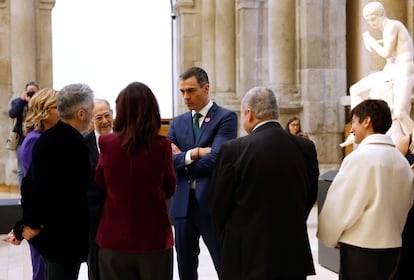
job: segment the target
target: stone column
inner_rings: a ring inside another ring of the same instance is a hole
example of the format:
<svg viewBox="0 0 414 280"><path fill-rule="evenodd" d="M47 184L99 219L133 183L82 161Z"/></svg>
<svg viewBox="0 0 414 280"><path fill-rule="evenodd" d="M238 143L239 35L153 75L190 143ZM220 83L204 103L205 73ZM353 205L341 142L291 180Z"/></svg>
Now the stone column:
<svg viewBox="0 0 414 280"><path fill-rule="evenodd" d="M38 0L36 12L36 32L37 36L36 41L37 50L36 55L37 78L42 87L52 87L53 83L52 42L51 15L52 10L55 4L55 0Z"/></svg>
<svg viewBox="0 0 414 280"><path fill-rule="evenodd" d="M12 80L11 77L11 53L10 44L11 40L10 36L10 10L9 1L4 0L0 0L0 107L2 112L8 109L8 104L10 97L10 89Z"/></svg>
<svg viewBox="0 0 414 280"><path fill-rule="evenodd" d="M414 38L414 0L407 0L407 21L407 28L413 38Z"/></svg>
<svg viewBox="0 0 414 280"><path fill-rule="evenodd" d="M303 107L302 122L304 129L308 131L316 146L321 170L327 167L331 169L336 167L331 163L340 162L343 156L343 152L339 145L343 140L344 122L344 109L339 103L340 97L346 94L346 0L301 0L298 5L299 39L300 51L299 55L300 59L299 67L301 90L301 103Z"/></svg>
<svg viewBox="0 0 414 280"><path fill-rule="evenodd" d="M215 35L216 25L216 8L217 4L220 8L220 3L216 3L216 0L204 1L202 0L195 3L201 6L200 13L200 24L199 22L200 27L201 45L199 50L201 57L201 61L194 66L199 66L203 68L207 73L209 77L210 83L210 96L214 98L217 83L216 76L216 41L217 39Z"/></svg>
<svg viewBox="0 0 414 280"><path fill-rule="evenodd" d="M10 1L0 0L0 105L1 115L0 136L3 144L7 136L10 128L12 124L7 116L7 112L9 108L9 102L11 94L11 85L12 81L11 74L11 59L12 61L10 46L10 40L11 42L10 33ZM9 168L9 154L13 153L4 148L4 144L0 147L0 189L4 185L17 184L17 177L11 182L6 178L9 177L5 174L10 174L13 168ZM16 169L16 163L14 163L14 169Z"/></svg>
<svg viewBox="0 0 414 280"><path fill-rule="evenodd" d="M267 83L267 67L266 62L267 54L264 53L264 41L266 37L263 17L266 17L260 8L263 7L261 1L238 0L236 3L236 36L237 40L236 45L236 51L237 55L236 59L237 71L237 79L238 83L237 88L237 95L240 99L251 87Z"/></svg>
<svg viewBox="0 0 414 280"><path fill-rule="evenodd" d="M8 96L6 112L9 110L10 99L17 97L24 89L25 84L29 81L36 80L36 30L35 7L35 0L15 0L9 1L10 9L9 15L10 21L10 59L11 65L10 69L11 87L12 94ZM18 185L16 173L17 167L15 152L8 152L8 155L4 157L5 163L6 161L4 172L4 181L6 185ZM12 122L10 120L10 126L12 126Z"/></svg>
<svg viewBox="0 0 414 280"><path fill-rule="evenodd" d="M235 92L235 5L232 1L223 1L179 0L174 6L174 11L177 16L175 20L175 24L177 37L177 58L178 64L176 76L191 66L199 66L205 69L209 76L210 82L210 92L211 98L221 105L225 107L239 108L239 104L238 99L234 100ZM176 114L179 114L187 110L182 101L181 97L177 96L176 100L177 110Z"/></svg>
<svg viewBox="0 0 414 280"><path fill-rule="evenodd" d="M196 0L177 0L173 8L176 15L174 22L174 28L176 31L176 51L175 55L177 63L175 69L176 73L174 75L175 79L174 83L178 84L178 76L186 69L194 65L201 65L201 40L200 6L200 0L198 1L196 6ZM177 89L175 101L175 114L178 115L186 111L187 109L178 90Z"/></svg>
<svg viewBox="0 0 414 280"><path fill-rule="evenodd" d="M216 54L215 59L216 78L215 82L216 86L216 91L222 93L234 93L235 89L235 16L235 5L233 1L222 1L218 0L221 4L216 6L215 31L216 38L215 45Z"/></svg>
<svg viewBox="0 0 414 280"><path fill-rule="evenodd" d="M297 92L295 84L296 82L295 76L296 64L295 56L296 52L296 42L295 9L296 2L291 0L268 0L268 42L269 64L269 84L275 91L278 94L281 107L284 107L285 100L290 101L293 99L291 95Z"/></svg>
<svg viewBox="0 0 414 280"><path fill-rule="evenodd" d="M35 4L35 0L15 0L10 1L11 27L11 47L12 67L11 66L12 74L12 86L14 95L17 96L24 90L24 86L28 81L37 80L36 69L36 33Z"/></svg>

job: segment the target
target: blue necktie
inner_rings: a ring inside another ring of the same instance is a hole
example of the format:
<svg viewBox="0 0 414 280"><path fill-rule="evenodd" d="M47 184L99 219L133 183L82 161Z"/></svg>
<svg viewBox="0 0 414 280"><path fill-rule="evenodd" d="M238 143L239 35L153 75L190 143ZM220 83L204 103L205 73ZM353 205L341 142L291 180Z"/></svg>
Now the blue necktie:
<svg viewBox="0 0 414 280"><path fill-rule="evenodd" d="M199 131L199 120L201 116L202 118L202 114L198 113L195 113L193 117L193 124L194 138L196 139L198 137Z"/></svg>

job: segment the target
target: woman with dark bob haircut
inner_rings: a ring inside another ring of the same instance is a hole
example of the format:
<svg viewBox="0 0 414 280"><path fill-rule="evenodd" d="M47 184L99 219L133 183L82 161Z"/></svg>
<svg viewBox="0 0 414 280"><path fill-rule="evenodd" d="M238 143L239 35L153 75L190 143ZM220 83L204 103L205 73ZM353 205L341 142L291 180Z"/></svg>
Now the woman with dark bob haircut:
<svg viewBox="0 0 414 280"><path fill-rule="evenodd" d="M126 279L158 280L173 279L173 236L167 208L166 202L175 192L175 175L172 160L171 141L158 134L161 124L159 109L157 101L151 90L143 83L133 82L120 92L116 100L116 119L114 123L114 133L100 136L99 141L100 154L95 179L98 185L106 189L107 194L103 209L102 217L97 234L96 241L100 248L98 260L101 280Z"/></svg>

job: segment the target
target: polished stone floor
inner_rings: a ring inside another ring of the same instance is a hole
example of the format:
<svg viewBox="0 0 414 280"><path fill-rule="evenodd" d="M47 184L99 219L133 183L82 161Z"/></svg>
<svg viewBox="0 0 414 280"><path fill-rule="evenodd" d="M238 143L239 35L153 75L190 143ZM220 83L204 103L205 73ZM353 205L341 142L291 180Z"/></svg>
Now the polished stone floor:
<svg viewBox="0 0 414 280"><path fill-rule="evenodd" d="M19 246L14 246L1 241L1 238L5 236L4 234L0 234L0 276L0 280L31 280L31 266L29 249L26 241ZM308 221L308 229L316 270L316 275L306 278L309 280L331 280L338 279L337 274L326 269L318 264L318 243L315 236L316 232L317 218L317 208L314 206ZM203 244L201 244L200 262L199 271L199 280L216 280L217 278L207 250ZM85 264L83 263L78 280L87 280L87 269ZM17 194L4 193L0 193L0 198L15 198ZM174 280L178 280L178 278L176 266L174 266Z"/></svg>

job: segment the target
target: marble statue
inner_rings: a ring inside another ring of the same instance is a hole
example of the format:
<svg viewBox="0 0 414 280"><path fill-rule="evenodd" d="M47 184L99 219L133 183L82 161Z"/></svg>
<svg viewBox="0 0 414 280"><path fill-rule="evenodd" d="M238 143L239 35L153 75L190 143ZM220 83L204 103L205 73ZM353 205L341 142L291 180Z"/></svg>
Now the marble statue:
<svg viewBox="0 0 414 280"><path fill-rule="evenodd" d="M363 32L363 39L366 49L371 52L373 51L386 60L386 64L382 70L371 74L365 77L350 87L351 109L353 108L363 100L367 98L376 99L382 99L387 102L391 110L393 117L393 125L387 134L390 135L395 143L404 135L411 134L414 128L414 122L410 117L412 89L414 84L414 60L413 62L414 49L412 39L406 27L399 21L387 18L385 10L382 4L378 2L371 2L364 6L363 13L363 17L372 28L382 32L382 39L378 40L373 37L367 32ZM353 143L353 134L351 133L344 143L340 144L341 148Z"/></svg>

